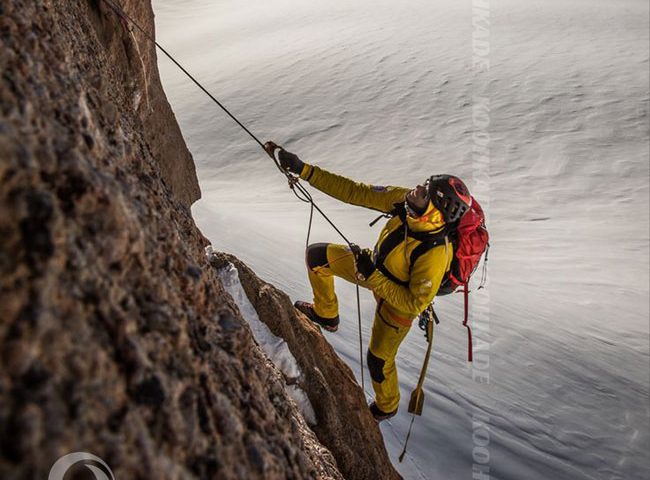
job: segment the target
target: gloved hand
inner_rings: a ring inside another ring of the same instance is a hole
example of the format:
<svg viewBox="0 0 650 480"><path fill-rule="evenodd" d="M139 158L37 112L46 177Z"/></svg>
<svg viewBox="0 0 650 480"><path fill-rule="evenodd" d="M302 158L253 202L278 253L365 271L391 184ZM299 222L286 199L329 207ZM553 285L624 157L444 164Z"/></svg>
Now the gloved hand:
<svg viewBox="0 0 650 480"><path fill-rule="evenodd" d="M372 251L368 248L362 250L356 245L352 245L352 251L355 256L355 260L357 272L359 278L364 281L368 279L376 269L375 265L372 259Z"/></svg>
<svg viewBox="0 0 650 480"><path fill-rule="evenodd" d="M305 163L301 161L298 156L277 145L271 141L267 141L264 145L265 150L273 159L276 150L279 148L278 157L281 167L285 170L300 176Z"/></svg>

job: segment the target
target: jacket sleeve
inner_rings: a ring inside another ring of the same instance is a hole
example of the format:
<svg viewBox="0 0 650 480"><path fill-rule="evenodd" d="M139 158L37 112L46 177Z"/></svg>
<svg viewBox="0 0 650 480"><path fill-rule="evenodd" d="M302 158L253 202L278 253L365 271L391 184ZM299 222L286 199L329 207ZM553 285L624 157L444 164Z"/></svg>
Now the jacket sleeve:
<svg viewBox="0 0 650 480"><path fill-rule="evenodd" d="M343 202L376 210L387 213L393 210L395 203L403 202L409 189L403 187L387 186L374 186L357 182L329 172L316 166L305 164L300 177L319 190Z"/></svg>
<svg viewBox="0 0 650 480"><path fill-rule="evenodd" d="M436 295L445 273L449 270L453 256L453 247L450 242L446 246L442 245L431 250L417 259L413 267L408 287L396 284L377 269L366 281L375 293L391 305L414 317L420 314L431 302Z"/></svg>

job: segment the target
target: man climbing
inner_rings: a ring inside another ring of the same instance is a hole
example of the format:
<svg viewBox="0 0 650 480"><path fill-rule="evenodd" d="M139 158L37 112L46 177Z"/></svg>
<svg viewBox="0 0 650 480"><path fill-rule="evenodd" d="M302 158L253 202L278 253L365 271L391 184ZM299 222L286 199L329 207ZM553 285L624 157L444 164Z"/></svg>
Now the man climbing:
<svg viewBox="0 0 650 480"><path fill-rule="evenodd" d="M313 304L301 301L295 302L295 307L324 329L334 333L339 325L338 302L334 287L334 277L339 277L373 291L377 304L367 356L367 362L376 399L368 408L378 422L396 415L400 397L395 360L398 348L408 332L414 319L427 308L435 296L445 275L449 271L453 257L453 248L445 233L446 226L460 219L472 204L468 189L459 178L447 175L433 176L413 189L391 186L373 186L359 183L303 162L294 154L271 142L266 142L265 149L271 157L277 157L283 169L298 176L326 194L347 203L393 214L382 230L374 250L353 248L347 245L328 243L309 244L306 254L308 273L313 292Z"/></svg>

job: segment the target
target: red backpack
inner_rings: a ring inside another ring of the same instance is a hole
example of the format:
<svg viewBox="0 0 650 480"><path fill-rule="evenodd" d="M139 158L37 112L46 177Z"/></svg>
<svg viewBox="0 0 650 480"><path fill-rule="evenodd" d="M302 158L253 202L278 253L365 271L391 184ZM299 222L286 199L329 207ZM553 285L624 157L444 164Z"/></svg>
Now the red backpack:
<svg viewBox="0 0 650 480"><path fill-rule="evenodd" d="M479 203L472 197L471 207L452 230L449 235L454 247L454 256L450 270L443 280L437 295L440 296L449 294L457 291L459 287L463 287L464 299L464 319L463 324L468 330L468 360L472 362L472 344L471 329L468 324L469 314L468 308L469 282L472 275L477 268L481 258L485 252L485 259L481 283L478 289L482 288L485 280L489 246L489 234L486 227L484 213Z"/></svg>

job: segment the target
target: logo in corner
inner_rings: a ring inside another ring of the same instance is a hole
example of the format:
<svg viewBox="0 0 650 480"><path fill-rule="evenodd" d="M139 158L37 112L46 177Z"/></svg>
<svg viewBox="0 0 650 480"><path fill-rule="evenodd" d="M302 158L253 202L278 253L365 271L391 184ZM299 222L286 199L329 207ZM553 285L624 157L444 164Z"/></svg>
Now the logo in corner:
<svg viewBox="0 0 650 480"><path fill-rule="evenodd" d="M76 465L82 463L78 468L84 467L92 472L96 480L115 480L113 473L106 463L100 458L88 452L73 452L58 459L51 468L48 476L48 480L63 480L67 472L74 468L77 469Z"/></svg>

